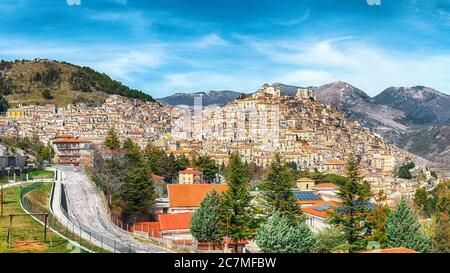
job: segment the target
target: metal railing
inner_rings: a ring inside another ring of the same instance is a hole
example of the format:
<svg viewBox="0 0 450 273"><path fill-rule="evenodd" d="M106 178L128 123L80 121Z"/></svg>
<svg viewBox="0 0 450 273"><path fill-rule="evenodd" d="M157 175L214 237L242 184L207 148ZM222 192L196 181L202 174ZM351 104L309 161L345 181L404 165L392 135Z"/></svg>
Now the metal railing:
<svg viewBox="0 0 450 273"><path fill-rule="evenodd" d="M61 183L61 210L68 222L71 226L74 233L80 233L80 238L83 237L88 238L90 243L94 243L100 247L101 252L106 249L112 252L129 253L136 253L137 251L132 244L125 244L116 240L111 239L98 232L94 230L90 227L80 223L76 225L72 222L75 222L69 214L68 211L67 201L65 193L64 185Z"/></svg>

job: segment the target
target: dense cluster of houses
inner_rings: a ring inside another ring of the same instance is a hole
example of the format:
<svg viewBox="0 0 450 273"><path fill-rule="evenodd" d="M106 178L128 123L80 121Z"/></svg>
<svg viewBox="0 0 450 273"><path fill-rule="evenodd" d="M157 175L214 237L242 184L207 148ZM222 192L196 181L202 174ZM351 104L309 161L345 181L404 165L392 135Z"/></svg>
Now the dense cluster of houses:
<svg viewBox="0 0 450 273"><path fill-rule="evenodd" d="M70 104L65 107L57 107L53 105L32 105L9 109L0 119L0 126L2 130L2 135L13 137L38 137L44 143L55 140L59 135L70 135L77 139L96 144L102 144L109 129L114 127L121 139L130 138L135 142L142 146L157 139L162 135L170 131L172 120L177 114L177 109L154 102L145 102L135 99L129 99L121 96L110 95L102 106L92 107L81 104Z"/></svg>
<svg viewBox="0 0 450 273"><path fill-rule="evenodd" d="M286 161L293 163L301 170L314 171L344 175L346 162L350 155L355 155L360 159L365 179L377 190L384 190L392 202L403 196L411 197L415 189L419 186L418 182L397 178L395 172L403 164L414 160L418 170L423 171L428 180L433 179L427 168L429 162L400 149L386 141L380 136L354 122L349 121L343 112L315 100L314 95L310 89L298 89L296 97L282 95L280 88L264 85L259 91L248 97L236 100L223 107L216 106L200 109L194 105L194 112L189 111L173 123L171 136L166 138L161 146L176 156L183 154L191 158L197 154L208 154L219 164L227 165L229 156L233 152L238 152L244 161L253 162L262 167L268 167L276 152L281 153Z"/></svg>
<svg viewBox="0 0 450 273"><path fill-rule="evenodd" d="M9 109L0 120L1 135L13 137L38 137L44 143L51 142L56 151L55 162L65 164L90 164L92 160L92 145L101 145L110 128L115 128L121 139L130 138L142 147L150 143L176 156L184 155L191 159L197 155L208 155L219 165L227 165L231 153L237 152L243 160L264 168L269 165L277 152L281 153L284 159L303 171L316 171L344 176L346 162L351 154L359 158L362 168L362 174L375 193L382 190L387 194L389 204L403 197L412 198L416 189L421 186L430 186L434 179L427 167L427 161L406 152L387 142L380 136L354 122L349 121L343 112L317 101L309 89L299 89L296 96L284 96L278 87L264 85L259 91L250 96L238 99L224 106L201 107L195 106L193 111L152 102L144 102L111 95L102 106L70 105L61 108L53 105L40 106L36 105ZM227 191L226 184L205 184L201 170L189 167L179 173L178 183L167 185L167 198L160 198L156 207L159 212L157 221L137 223L131 228L135 232L143 232L150 236L175 240L192 241L189 226L190 218L208 192L214 189L219 192ZM336 184L318 184L309 178L300 178L294 192L312 230L317 232L327 226L326 218L339 204ZM395 173L401 165L412 161L417 165L412 172L421 173L424 179L399 179Z"/></svg>

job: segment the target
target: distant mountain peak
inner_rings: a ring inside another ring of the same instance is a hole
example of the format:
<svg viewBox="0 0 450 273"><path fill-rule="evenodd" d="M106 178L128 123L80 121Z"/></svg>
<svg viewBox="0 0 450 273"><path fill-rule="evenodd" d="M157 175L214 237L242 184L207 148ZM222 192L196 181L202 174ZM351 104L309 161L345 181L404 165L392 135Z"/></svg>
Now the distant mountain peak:
<svg viewBox="0 0 450 273"><path fill-rule="evenodd" d="M373 103L373 99L363 91L359 89L348 83L341 81L337 81L319 87L317 91L317 98L324 103L333 105L339 107L345 107L357 104L361 102L369 103Z"/></svg>
<svg viewBox="0 0 450 273"><path fill-rule="evenodd" d="M412 123L423 124L448 124L450 121L450 96L440 92L432 88L423 86L413 86L411 87L391 87L385 90L374 98L376 103L389 106L395 109L405 112L406 116Z"/></svg>

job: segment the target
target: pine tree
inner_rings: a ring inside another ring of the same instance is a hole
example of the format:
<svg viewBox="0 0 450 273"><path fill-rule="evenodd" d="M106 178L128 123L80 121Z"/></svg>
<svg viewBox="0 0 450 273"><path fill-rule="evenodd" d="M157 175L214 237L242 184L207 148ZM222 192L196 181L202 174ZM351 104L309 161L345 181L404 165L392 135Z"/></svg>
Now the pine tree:
<svg viewBox="0 0 450 273"><path fill-rule="evenodd" d="M0 94L0 113L6 112L9 107L9 105L6 99Z"/></svg>
<svg viewBox="0 0 450 273"><path fill-rule="evenodd" d="M289 220L294 223L302 218L302 214L295 195L292 190L295 185L295 178L285 161L282 160L281 155L277 153L270 165L269 171L264 183L260 187L263 193L262 200L263 198L263 205L266 209L267 212L276 211L280 212L284 216L288 217Z"/></svg>
<svg viewBox="0 0 450 273"><path fill-rule="evenodd" d="M438 253L450 253L450 219L448 211L443 212L439 213L435 216L434 224L433 233L433 252Z"/></svg>
<svg viewBox="0 0 450 273"><path fill-rule="evenodd" d="M203 172L203 177L205 181L209 183L213 183L217 173L218 173L218 167L215 162L212 158L206 155L205 156L199 155L193 161L193 165Z"/></svg>
<svg viewBox="0 0 450 273"><path fill-rule="evenodd" d="M248 185L251 175L246 164L242 162L242 161L237 153L233 153L230 157L229 164L226 170L226 181L229 188L226 192L223 193L223 200L221 208L222 221L222 225L221 229L223 234L232 240L235 246L235 252L238 252L238 241L244 239L250 239L254 237L257 224L254 217L255 210L251 203L252 198L248 189Z"/></svg>
<svg viewBox="0 0 450 273"><path fill-rule="evenodd" d="M423 231L422 227L415 214L404 198L402 198L400 202L396 207L395 211L389 214L386 223L386 230L388 239L387 246L390 247L403 247L415 250L421 252L428 252L430 249L430 242L429 240Z"/></svg>
<svg viewBox="0 0 450 273"><path fill-rule="evenodd" d="M126 173L123 184L121 186L120 193L122 202L125 204L123 213L124 212L126 219L132 220L138 217L144 216L149 212L150 212L155 202L156 193L154 187L154 185L148 165L142 154L141 150L137 144L133 143L130 139L126 139L123 144L123 148L125 153L125 160L122 171Z"/></svg>
<svg viewBox="0 0 450 273"><path fill-rule="evenodd" d="M151 174L148 169L143 162L139 162L128 174L125 179L121 193L122 200L125 204L124 213L125 218L129 220L134 220L140 217L145 216L150 212L152 208L155 203L156 194L153 186L153 182L151 178Z"/></svg>
<svg viewBox="0 0 450 273"><path fill-rule="evenodd" d="M311 252L316 242L316 240L313 234L309 229L305 222L299 221L294 224L292 224L290 217L284 215L279 211L274 211L272 215L267 222L261 225L260 226L257 231L256 240L257 245L265 252L272 253L307 253Z"/></svg>
<svg viewBox="0 0 450 273"><path fill-rule="evenodd" d="M183 154L179 156L178 157L176 160L177 171L181 171L186 169L190 164L190 160Z"/></svg>
<svg viewBox="0 0 450 273"><path fill-rule="evenodd" d="M364 182L360 174L360 168L358 160L352 155L348 160L346 168L347 179L345 183L340 186L338 195L342 201L342 205L333 212L331 223L336 224L341 226L345 235L351 253L362 249L367 245L367 233L369 224L367 220L367 216L370 210L368 204L371 197L370 186Z"/></svg>
<svg viewBox="0 0 450 273"><path fill-rule="evenodd" d="M110 128L112 129L108 130L107 135L105 138L104 143L105 146L112 150L120 149L121 144L118 136L117 133L114 128Z"/></svg>
<svg viewBox="0 0 450 273"><path fill-rule="evenodd" d="M220 206L221 204L221 195L214 189L208 193L201 203L199 208L195 211L191 219L190 225L190 229L191 233L196 240L200 242L213 242L211 243L221 242L223 238L223 235L220 230L221 224Z"/></svg>
<svg viewBox="0 0 450 273"><path fill-rule="evenodd" d="M368 239L371 241L375 241L379 243L381 248L385 248L387 244L386 222L388 215L390 211L388 207L385 204L387 197L383 190L381 190L374 196L375 202L373 212L369 216L369 220L371 224L372 230L372 235Z"/></svg>
<svg viewBox="0 0 450 273"><path fill-rule="evenodd" d="M159 168L160 168L159 164L161 163L160 159L165 155L164 151L163 151L157 147L149 143L150 144L147 144L144 150L144 156L146 159L148 163L148 167L150 168L151 172L157 175L165 175L160 172Z"/></svg>
<svg viewBox="0 0 450 273"><path fill-rule="evenodd" d="M159 158L157 162L157 169L156 174L159 175L164 176L164 181L167 183L171 183L176 179L177 175L177 167L175 158L173 154L169 156L165 155L167 154L162 154Z"/></svg>

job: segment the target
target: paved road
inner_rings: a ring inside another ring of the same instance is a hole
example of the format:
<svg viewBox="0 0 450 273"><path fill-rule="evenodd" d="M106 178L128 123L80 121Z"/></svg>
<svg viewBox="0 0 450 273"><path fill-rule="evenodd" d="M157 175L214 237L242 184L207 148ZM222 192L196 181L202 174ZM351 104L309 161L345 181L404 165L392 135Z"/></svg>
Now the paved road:
<svg viewBox="0 0 450 273"><path fill-rule="evenodd" d="M77 226L82 226L87 227L104 236L103 242L109 242L116 241L117 245L126 246L137 252L162 253L166 253L170 251L160 247L138 241L133 238L127 233L114 225L109 219L108 215L100 197L91 184L83 172L74 170L73 167L65 166L59 166L55 167L61 172L61 179L58 179L55 189L55 198L52 205L55 215L63 219L68 220L62 213L60 206L60 202L59 193L61 189L58 184L60 180L64 185L67 201L69 217L69 221L73 223Z"/></svg>

